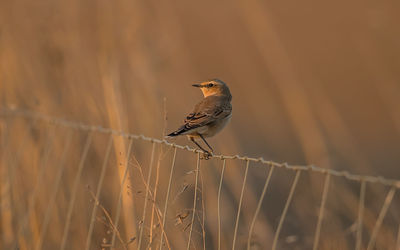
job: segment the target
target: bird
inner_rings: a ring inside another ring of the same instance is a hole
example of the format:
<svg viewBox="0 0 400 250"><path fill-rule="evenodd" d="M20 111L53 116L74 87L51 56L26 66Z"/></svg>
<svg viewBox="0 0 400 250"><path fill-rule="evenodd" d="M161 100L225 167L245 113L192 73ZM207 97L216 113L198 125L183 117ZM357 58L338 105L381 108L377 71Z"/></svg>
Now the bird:
<svg viewBox="0 0 400 250"><path fill-rule="evenodd" d="M203 151L205 159L209 159L214 150L206 140L205 138L212 137L223 129L230 121L232 114L232 106L231 104L232 96L226 83L218 79L212 79L196 84L191 85L194 87L200 88L204 97L194 108L192 112L187 115L182 125L175 131L165 136L168 138L183 135L187 135L188 139L198 146ZM203 141L211 151L211 152L203 148L196 140L200 139Z"/></svg>

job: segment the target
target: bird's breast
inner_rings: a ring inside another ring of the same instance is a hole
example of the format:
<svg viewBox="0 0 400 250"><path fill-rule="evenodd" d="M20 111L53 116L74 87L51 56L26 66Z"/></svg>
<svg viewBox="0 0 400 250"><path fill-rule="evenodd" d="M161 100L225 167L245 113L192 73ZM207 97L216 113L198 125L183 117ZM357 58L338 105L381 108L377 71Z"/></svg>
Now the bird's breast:
<svg viewBox="0 0 400 250"><path fill-rule="evenodd" d="M207 129L202 132L204 133L200 133L205 137L211 137L213 136L222 130L229 122L231 118L231 115L230 115L225 118L221 120L213 122L213 123L207 125Z"/></svg>

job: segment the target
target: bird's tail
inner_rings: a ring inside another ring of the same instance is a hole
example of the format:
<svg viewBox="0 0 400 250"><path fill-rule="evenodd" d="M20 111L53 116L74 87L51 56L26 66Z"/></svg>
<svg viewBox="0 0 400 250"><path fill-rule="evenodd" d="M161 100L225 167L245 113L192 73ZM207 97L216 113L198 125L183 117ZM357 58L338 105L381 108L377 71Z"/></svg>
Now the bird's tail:
<svg viewBox="0 0 400 250"><path fill-rule="evenodd" d="M166 134L166 138L173 137L180 135L185 132L189 130L188 129L185 125L181 127L177 130L167 135Z"/></svg>

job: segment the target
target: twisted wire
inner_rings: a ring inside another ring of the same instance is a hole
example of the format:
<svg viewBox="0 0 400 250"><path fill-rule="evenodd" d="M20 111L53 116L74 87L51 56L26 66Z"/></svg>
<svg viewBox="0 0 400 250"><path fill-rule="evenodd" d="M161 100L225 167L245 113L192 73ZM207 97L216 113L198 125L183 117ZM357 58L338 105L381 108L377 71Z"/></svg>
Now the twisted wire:
<svg viewBox="0 0 400 250"><path fill-rule="evenodd" d="M78 122L50 116L28 110L3 108L0 111L0 116L5 116L16 115L34 119L39 119L44 121L79 130L95 131L102 133L111 133L111 134L128 138L141 140L145 141L149 141L153 143L162 144L195 153L201 153L201 150L192 148L188 146L184 146L169 142L164 139L158 139L145 136L142 134L134 134L100 126L89 125L84 123ZM323 168L312 165L290 165L287 163L279 163L267 160L261 157L257 158L237 155L212 155L211 158L228 159L235 159L244 161L257 162L268 166L272 166L297 171L297 170L304 171L310 171L324 174L328 174L332 176L341 177L353 181L361 182L364 181L370 183L379 183L388 186L400 188L400 180L386 178L381 176L360 175L351 173L347 171L341 171Z"/></svg>

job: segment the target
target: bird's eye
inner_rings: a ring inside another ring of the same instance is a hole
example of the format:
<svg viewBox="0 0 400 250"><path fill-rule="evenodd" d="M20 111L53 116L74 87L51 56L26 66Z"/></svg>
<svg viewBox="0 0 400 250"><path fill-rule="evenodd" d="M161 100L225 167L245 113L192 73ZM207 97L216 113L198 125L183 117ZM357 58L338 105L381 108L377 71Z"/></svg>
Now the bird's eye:
<svg viewBox="0 0 400 250"><path fill-rule="evenodd" d="M212 83L208 84L208 87L213 87L214 85L215 84Z"/></svg>

